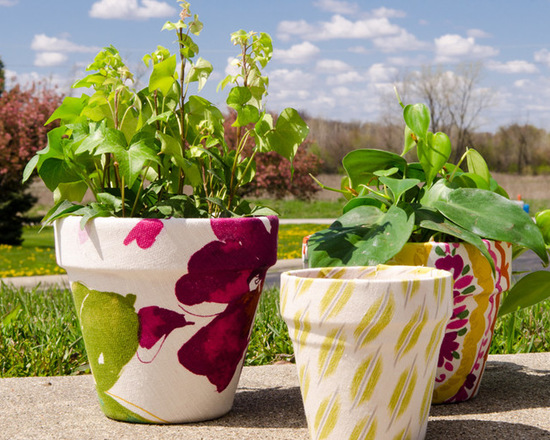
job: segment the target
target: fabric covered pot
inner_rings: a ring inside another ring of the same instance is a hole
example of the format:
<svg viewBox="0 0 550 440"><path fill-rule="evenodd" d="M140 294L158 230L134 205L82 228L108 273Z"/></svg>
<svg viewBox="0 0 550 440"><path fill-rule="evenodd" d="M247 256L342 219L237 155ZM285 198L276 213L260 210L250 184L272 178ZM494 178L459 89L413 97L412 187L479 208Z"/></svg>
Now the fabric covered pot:
<svg viewBox="0 0 550 440"><path fill-rule="evenodd" d="M311 439L387 439L400 438L421 439L425 436L439 349L446 325L452 313L452 275L447 271L406 266L381 266L372 267L356 267L307 269L283 273L281 281L281 313L287 324L294 348L301 390Z"/></svg>
<svg viewBox="0 0 550 440"><path fill-rule="evenodd" d="M460 243L407 243L404 247L389 264L423 266L446 270L453 272L454 284L454 306L453 315L448 325L440 351L433 399L433 403L458 402L468 400L477 394L491 343L502 292L510 289L511 273L512 246L506 243L483 240L495 263L495 274L491 269L490 264L480 251L470 244Z"/></svg>
<svg viewBox="0 0 550 440"><path fill-rule="evenodd" d="M82 230L79 217L69 217L55 222L55 239L58 264L67 270L88 356L102 409L108 417L120 420L149 423L176 423L206 420L221 416L231 409L249 339L251 328L267 269L276 262L278 223L277 217L226 219L139 219L99 218L89 221Z"/></svg>

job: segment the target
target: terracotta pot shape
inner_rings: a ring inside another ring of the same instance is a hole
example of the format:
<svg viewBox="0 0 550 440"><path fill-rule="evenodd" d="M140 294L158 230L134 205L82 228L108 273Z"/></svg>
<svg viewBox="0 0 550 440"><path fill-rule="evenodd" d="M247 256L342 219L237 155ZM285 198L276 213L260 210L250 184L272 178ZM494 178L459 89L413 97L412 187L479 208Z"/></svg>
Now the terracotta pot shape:
<svg viewBox="0 0 550 440"><path fill-rule="evenodd" d="M512 246L506 243L483 240L494 261L496 269L494 274L487 260L475 246L463 243L407 243L401 251L389 264L427 266L449 271L453 273L454 285L453 295L454 299L453 315L448 325L440 351L433 398L433 403L445 403L466 401L477 394L491 343L502 292L510 289Z"/></svg>
<svg viewBox="0 0 550 440"><path fill-rule="evenodd" d="M428 268L380 265L372 267L321 268L300 270L283 273L281 281L281 313L288 327L295 351L296 363L309 431L312 439L390 439L397 438L420 439L425 437L439 349L446 325L452 313L452 276L449 272Z"/></svg>
<svg viewBox="0 0 550 440"><path fill-rule="evenodd" d="M55 223L57 263L67 270L88 356L102 409L108 417L125 421L149 423L177 423L199 421L220 417L231 409L249 339L256 308L268 267L276 262L278 223L277 217L226 219L140 219L98 218L88 222L83 230L80 226L80 218L68 217Z"/></svg>

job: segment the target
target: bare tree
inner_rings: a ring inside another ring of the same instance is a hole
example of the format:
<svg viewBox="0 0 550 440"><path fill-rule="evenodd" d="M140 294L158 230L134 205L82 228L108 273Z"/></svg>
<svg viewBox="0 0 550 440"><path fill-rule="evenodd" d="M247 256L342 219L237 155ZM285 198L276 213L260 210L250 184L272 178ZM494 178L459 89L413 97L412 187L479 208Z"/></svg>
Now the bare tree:
<svg viewBox="0 0 550 440"><path fill-rule="evenodd" d="M481 62L460 64L452 71L446 70L441 66L423 66L420 71L411 72L401 83L401 87L408 92L402 95L404 102L412 102L411 98L423 102L429 107L431 113L432 131L443 131L450 135L454 148L454 161L458 160L464 153L473 133L477 126L481 113L492 104L491 91L480 87L483 71Z"/></svg>

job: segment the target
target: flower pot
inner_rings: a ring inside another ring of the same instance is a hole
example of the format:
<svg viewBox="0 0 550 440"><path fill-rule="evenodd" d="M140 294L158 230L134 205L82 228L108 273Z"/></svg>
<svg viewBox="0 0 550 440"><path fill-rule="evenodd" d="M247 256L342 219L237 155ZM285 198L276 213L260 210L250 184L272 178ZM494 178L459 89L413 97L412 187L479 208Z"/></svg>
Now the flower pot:
<svg viewBox="0 0 550 440"><path fill-rule="evenodd" d="M439 349L445 327L452 313L452 276L449 272L428 268L389 266L380 265L375 267L358 267L307 269L283 273L281 281L281 313L287 324L294 348L302 395L311 439L351 439L366 438L387 439L400 438L421 439L425 436Z"/></svg>
<svg viewBox="0 0 550 440"><path fill-rule="evenodd" d="M220 417L231 409L249 339L251 328L267 269L276 262L278 222L277 217L225 219L166 219L99 218L89 221L82 230L78 216L55 221L55 235L57 261L68 273L87 352L102 409L108 417L119 420L148 423L179 423L205 420Z"/></svg>
<svg viewBox="0 0 550 440"><path fill-rule="evenodd" d="M447 327L445 336L440 351L433 398L433 403L444 403L465 401L475 396L478 390L491 343L502 292L510 289L512 246L506 243L483 240L494 260L496 269L494 275L486 258L473 245L462 243L407 243L389 264L427 266L452 272L454 279L454 306L453 315Z"/></svg>

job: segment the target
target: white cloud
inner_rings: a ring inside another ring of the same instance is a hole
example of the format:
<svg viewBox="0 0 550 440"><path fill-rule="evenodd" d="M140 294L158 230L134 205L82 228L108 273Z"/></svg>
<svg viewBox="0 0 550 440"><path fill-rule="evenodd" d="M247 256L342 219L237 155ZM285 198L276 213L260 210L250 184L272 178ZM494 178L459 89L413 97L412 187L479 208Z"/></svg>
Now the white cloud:
<svg viewBox="0 0 550 440"><path fill-rule="evenodd" d="M330 59L324 59L318 61L316 65L316 71L319 73L328 73L332 74L340 72L346 72L352 70L352 67L348 64L340 60Z"/></svg>
<svg viewBox="0 0 550 440"><path fill-rule="evenodd" d="M428 49L431 45L417 40L415 36L411 34L404 29L400 29L396 35L373 38L373 45L384 52L393 52L407 50L421 50Z"/></svg>
<svg viewBox="0 0 550 440"><path fill-rule="evenodd" d="M277 59L284 63L295 64L300 64L305 63L316 57L320 51L318 47L307 41L291 46L288 50L275 49L273 55L274 59Z"/></svg>
<svg viewBox="0 0 550 440"><path fill-rule="evenodd" d="M8 7L13 6L17 4L19 0L0 0L0 6L4 6Z"/></svg>
<svg viewBox="0 0 550 440"><path fill-rule="evenodd" d="M517 73L528 74L537 73L538 71L537 67L533 64L523 60L513 60L508 62L490 61L485 64L489 70L496 71L501 73L510 74L519 74Z"/></svg>
<svg viewBox="0 0 550 440"><path fill-rule="evenodd" d="M225 68L225 74L228 75L235 76L239 74L240 70L237 65L238 61L238 59L234 57L229 57L227 60L227 64Z"/></svg>
<svg viewBox="0 0 550 440"><path fill-rule="evenodd" d="M54 52L79 52L83 53L96 52L100 49L98 47L78 45L65 38L50 37L44 34L38 34L33 37L31 44L31 49L35 51Z"/></svg>
<svg viewBox="0 0 550 440"><path fill-rule="evenodd" d="M367 79L374 83L385 83L390 82L394 79L398 72L398 69L394 67L390 67L383 65L385 64L377 63L372 65L369 69L367 73Z"/></svg>
<svg viewBox="0 0 550 440"><path fill-rule="evenodd" d="M388 18L367 18L355 21L349 20L341 15L334 15L329 22L320 22L313 25L308 23L304 20L294 21L284 21L279 23L278 28L278 37L284 40L288 40L293 36L298 36L311 41L338 39L368 39L386 36L398 35L402 31L400 27L389 22Z"/></svg>
<svg viewBox="0 0 550 440"><path fill-rule="evenodd" d="M363 46L353 46L349 48L348 47L348 52L360 54L366 54L371 52L372 51L368 49Z"/></svg>
<svg viewBox="0 0 550 440"><path fill-rule="evenodd" d="M547 50L549 49L541 49L541 50L534 53L534 58L535 62L545 64L550 67L550 51Z"/></svg>
<svg viewBox="0 0 550 440"><path fill-rule="evenodd" d="M467 31L467 35L468 37L477 38L487 38L491 37L491 34L479 29L470 29Z"/></svg>
<svg viewBox="0 0 550 440"><path fill-rule="evenodd" d="M67 61L68 57L66 54L59 52L41 52L37 53L34 61L34 65L40 67L48 67L61 65Z"/></svg>
<svg viewBox="0 0 550 440"><path fill-rule="evenodd" d="M340 85L344 84L355 83L365 81L365 76L360 74L356 71L349 71L347 72L338 74L331 76L327 78L327 84L336 85Z"/></svg>
<svg viewBox="0 0 550 440"><path fill-rule="evenodd" d="M144 20L150 18L156 18L172 16L176 14L176 9L165 2L154 0L99 0L93 4L89 12L90 17L96 18L107 19L140 20Z"/></svg>
<svg viewBox="0 0 550 440"><path fill-rule="evenodd" d="M371 12L374 17L383 18L404 18L407 14L403 11L394 9L390 9L385 7L382 7L375 9Z"/></svg>
<svg viewBox="0 0 550 440"><path fill-rule="evenodd" d="M494 56L498 54L499 51L489 46L484 46L476 44L475 39L471 37L464 38L456 34L447 34L443 36L435 39L435 52L436 54L435 61L440 63L453 62L457 62L464 59L478 58L486 58Z"/></svg>
<svg viewBox="0 0 550 440"><path fill-rule="evenodd" d="M360 11L359 4L346 1L334 0L318 0L313 4L323 10L334 13L345 14L354 14Z"/></svg>

